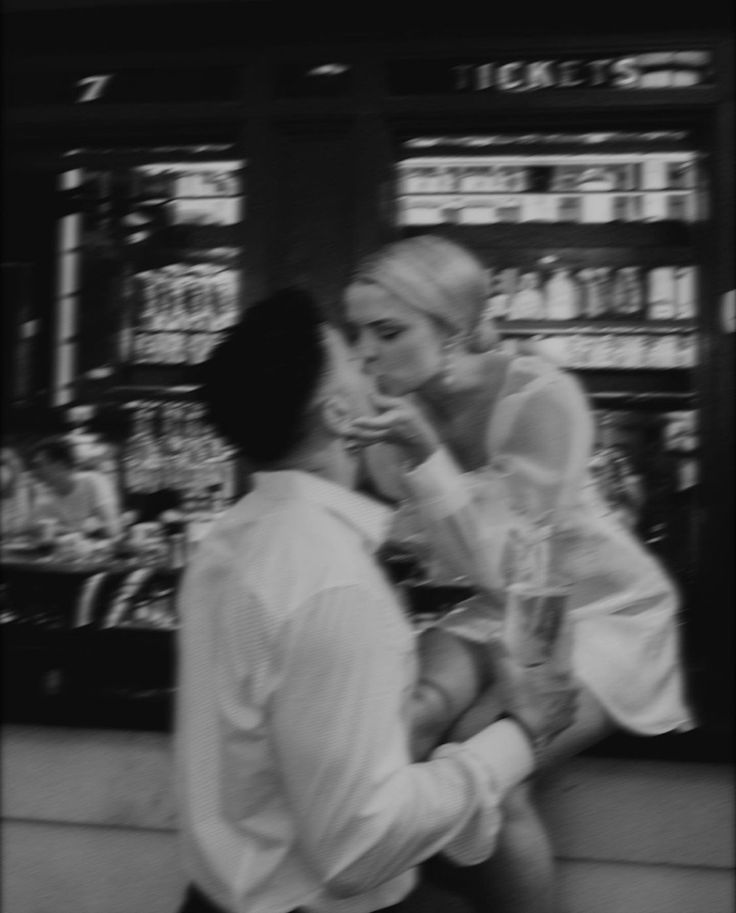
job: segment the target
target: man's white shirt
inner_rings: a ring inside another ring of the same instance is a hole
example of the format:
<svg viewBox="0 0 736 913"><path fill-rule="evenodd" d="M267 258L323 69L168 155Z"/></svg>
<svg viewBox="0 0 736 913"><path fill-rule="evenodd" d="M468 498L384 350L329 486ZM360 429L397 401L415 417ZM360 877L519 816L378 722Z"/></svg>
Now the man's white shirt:
<svg viewBox="0 0 736 913"><path fill-rule="evenodd" d="M390 524L391 512L367 497L298 470L255 474L254 490L220 518L189 564L178 598L181 619L177 716L177 785L185 866L190 877L214 902L235 913L283 913L299 906L322 913L367 913L400 901L415 884L415 865L441 851L459 864L474 864L491 855L501 821L500 805L508 790L528 776L533 764L529 743L514 722L501 720L464 743L440 746L424 763L411 763L408 742L408 708L417 673L413 632L396 594L373 557Z"/></svg>

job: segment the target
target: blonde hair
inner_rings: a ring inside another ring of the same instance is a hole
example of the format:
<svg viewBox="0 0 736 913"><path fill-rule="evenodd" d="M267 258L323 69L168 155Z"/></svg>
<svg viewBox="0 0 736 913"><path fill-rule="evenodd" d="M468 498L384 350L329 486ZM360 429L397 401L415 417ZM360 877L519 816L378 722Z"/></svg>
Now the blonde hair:
<svg viewBox="0 0 736 913"><path fill-rule="evenodd" d="M392 243L366 259L354 276L353 284L368 284L377 285L406 304L428 315L444 326L451 333L462 337L468 349L479 351L480 347L476 332L486 306L487 290L486 275L479 261L469 252L457 244L439 236L421 235Z"/></svg>

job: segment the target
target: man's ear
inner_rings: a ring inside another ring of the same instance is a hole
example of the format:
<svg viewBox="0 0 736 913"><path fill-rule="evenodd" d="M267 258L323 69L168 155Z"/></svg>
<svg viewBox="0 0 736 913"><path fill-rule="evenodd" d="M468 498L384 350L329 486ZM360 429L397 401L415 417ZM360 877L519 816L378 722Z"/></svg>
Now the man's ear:
<svg viewBox="0 0 736 913"><path fill-rule="evenodd" d="M349 423L352 418L347 397L334 392L325 396L318 405L322 422L324 426L333 437L342 437L346 435Z"/></svg>

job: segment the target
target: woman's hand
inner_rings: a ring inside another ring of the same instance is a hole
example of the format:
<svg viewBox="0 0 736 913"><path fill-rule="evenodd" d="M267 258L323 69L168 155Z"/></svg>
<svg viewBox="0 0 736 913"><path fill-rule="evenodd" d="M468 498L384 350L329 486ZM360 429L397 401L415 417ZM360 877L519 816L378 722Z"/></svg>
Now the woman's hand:
<svg viewBox="0 0 736 913"><path fill-rule="evenodd" d="M371 397L372 404L377 410L377 415L359 417L351 422L350 435L352 439L367 446L379 442L394 444L402 450L412 469L434 454L440 445L440 440L434 429L418 408L408 399L375 393Z"/></svg>

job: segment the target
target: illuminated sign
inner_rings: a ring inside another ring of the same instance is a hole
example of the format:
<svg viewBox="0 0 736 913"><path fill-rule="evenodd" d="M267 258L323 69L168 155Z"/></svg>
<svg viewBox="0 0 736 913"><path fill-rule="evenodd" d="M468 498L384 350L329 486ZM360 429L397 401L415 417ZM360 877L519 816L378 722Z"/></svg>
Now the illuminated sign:
<svg viewBox="0 0 736 913"><path fill-rule="evenodd" d="M405 95L468 92L483 92L520 93L536 91L574 89L601 89L634 90L699 87L713 84L712 54L703 50L647 53L623 56L603 56L583 55L567 58L473 60L402 60L389 63L389 83L392 94Z"/></svg>

